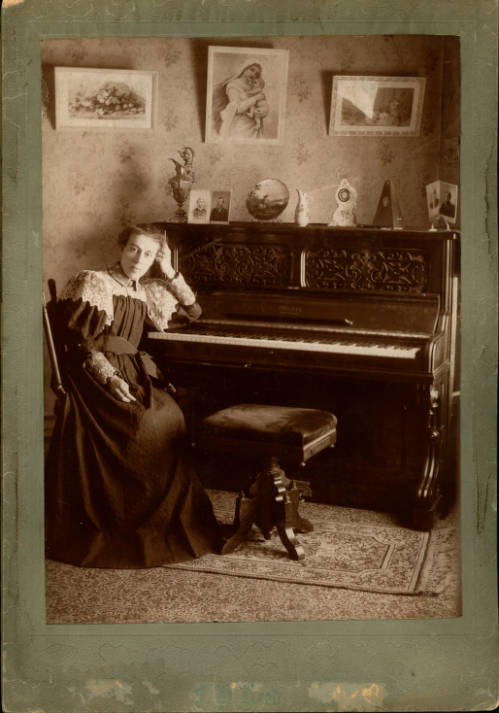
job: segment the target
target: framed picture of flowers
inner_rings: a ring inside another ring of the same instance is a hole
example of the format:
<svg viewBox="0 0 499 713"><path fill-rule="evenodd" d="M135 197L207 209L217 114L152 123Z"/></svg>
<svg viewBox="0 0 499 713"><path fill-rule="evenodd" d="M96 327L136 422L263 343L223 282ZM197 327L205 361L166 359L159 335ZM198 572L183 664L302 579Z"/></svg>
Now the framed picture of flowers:
<svg viewBox="0 0 499 713"><path fill-rule="evenodd" d="M55 81L55 128L129 128L151 129L153 124L153 105L156 77L157 73L153 71L85 68L55 67L54 75Z"/></svg>

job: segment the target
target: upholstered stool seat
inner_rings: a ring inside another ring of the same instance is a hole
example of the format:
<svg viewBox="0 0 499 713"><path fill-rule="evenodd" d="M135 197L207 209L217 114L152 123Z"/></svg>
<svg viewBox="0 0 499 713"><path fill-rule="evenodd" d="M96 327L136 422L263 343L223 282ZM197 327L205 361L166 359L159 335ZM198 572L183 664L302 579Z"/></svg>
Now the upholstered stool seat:
<svg viewBox="0 0 499 713"><path fill-rule="evenodd" d="M295 466L304 463L315 454L335 444L337 419L332 413L323 410L295 407L253 404L238 404L221 410L205 418L200 425L198 443L201 450L260 460L260 469L248 497L241 492L236 503L235 531L224 547L224 553L230 552L244 540L253 523L258 525L266 538L270 537L271 530L276 526L282 541L292 558L302 559L304 555L303 549L296 540L295 531L309 531L314 527L298 514L299 493L294 483L287 478L281 464Z"/></svg>

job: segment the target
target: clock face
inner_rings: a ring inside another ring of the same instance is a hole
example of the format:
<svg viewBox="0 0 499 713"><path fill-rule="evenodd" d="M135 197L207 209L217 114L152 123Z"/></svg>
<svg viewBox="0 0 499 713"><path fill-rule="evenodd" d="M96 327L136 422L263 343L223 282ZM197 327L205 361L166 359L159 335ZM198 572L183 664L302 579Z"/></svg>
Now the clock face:
<svg viewBox="0 0 499 713"><path fill-rule="evenodd" d="M350 199L350 192L348 189L344 188L338 192L338 197L339 201L344 202L348 202Z"/></svg>

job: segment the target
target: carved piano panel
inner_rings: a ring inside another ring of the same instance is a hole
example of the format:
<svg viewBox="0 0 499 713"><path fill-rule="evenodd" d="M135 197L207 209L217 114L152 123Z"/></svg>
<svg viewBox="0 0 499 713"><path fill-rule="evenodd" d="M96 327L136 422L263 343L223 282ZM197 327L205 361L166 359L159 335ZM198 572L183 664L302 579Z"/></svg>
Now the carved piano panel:
<svg viewBox="0 0 499 713"><path fill-rule="evenodd" d="M458 238L454 232L393 231L366 229L344 229L310 226L302 230L292 225L251 223L199 226L164 224L177 265L196 291L205 313L198 324L149 335L148 346L168 371L172 382L188 387L192 397L189 415L193 427L207 413L241 400L318 407L332 410L338 417L337 448L311 461L308 468L317 495L331 501L352 505L390 508L409 516L417 527L430 527L438 503L449 504L457 474L448 469L455 460L448 451L449 390L452 380L451 362L456 336L456 281L455 254Z"/></svg>

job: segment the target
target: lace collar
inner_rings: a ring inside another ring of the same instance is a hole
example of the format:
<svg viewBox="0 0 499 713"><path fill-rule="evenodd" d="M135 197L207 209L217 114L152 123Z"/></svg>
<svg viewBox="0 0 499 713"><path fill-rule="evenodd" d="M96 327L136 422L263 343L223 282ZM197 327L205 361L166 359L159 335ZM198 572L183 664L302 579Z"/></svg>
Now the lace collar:
<svg viewBox="0 0 499 713"><path fill-rule="evenodd" d="M121 265L118 260L115 264L107 268L107 270L110 276L123 287L131 288L137 291L139 288L139 281L129 278L123 271Z"/></svg>

